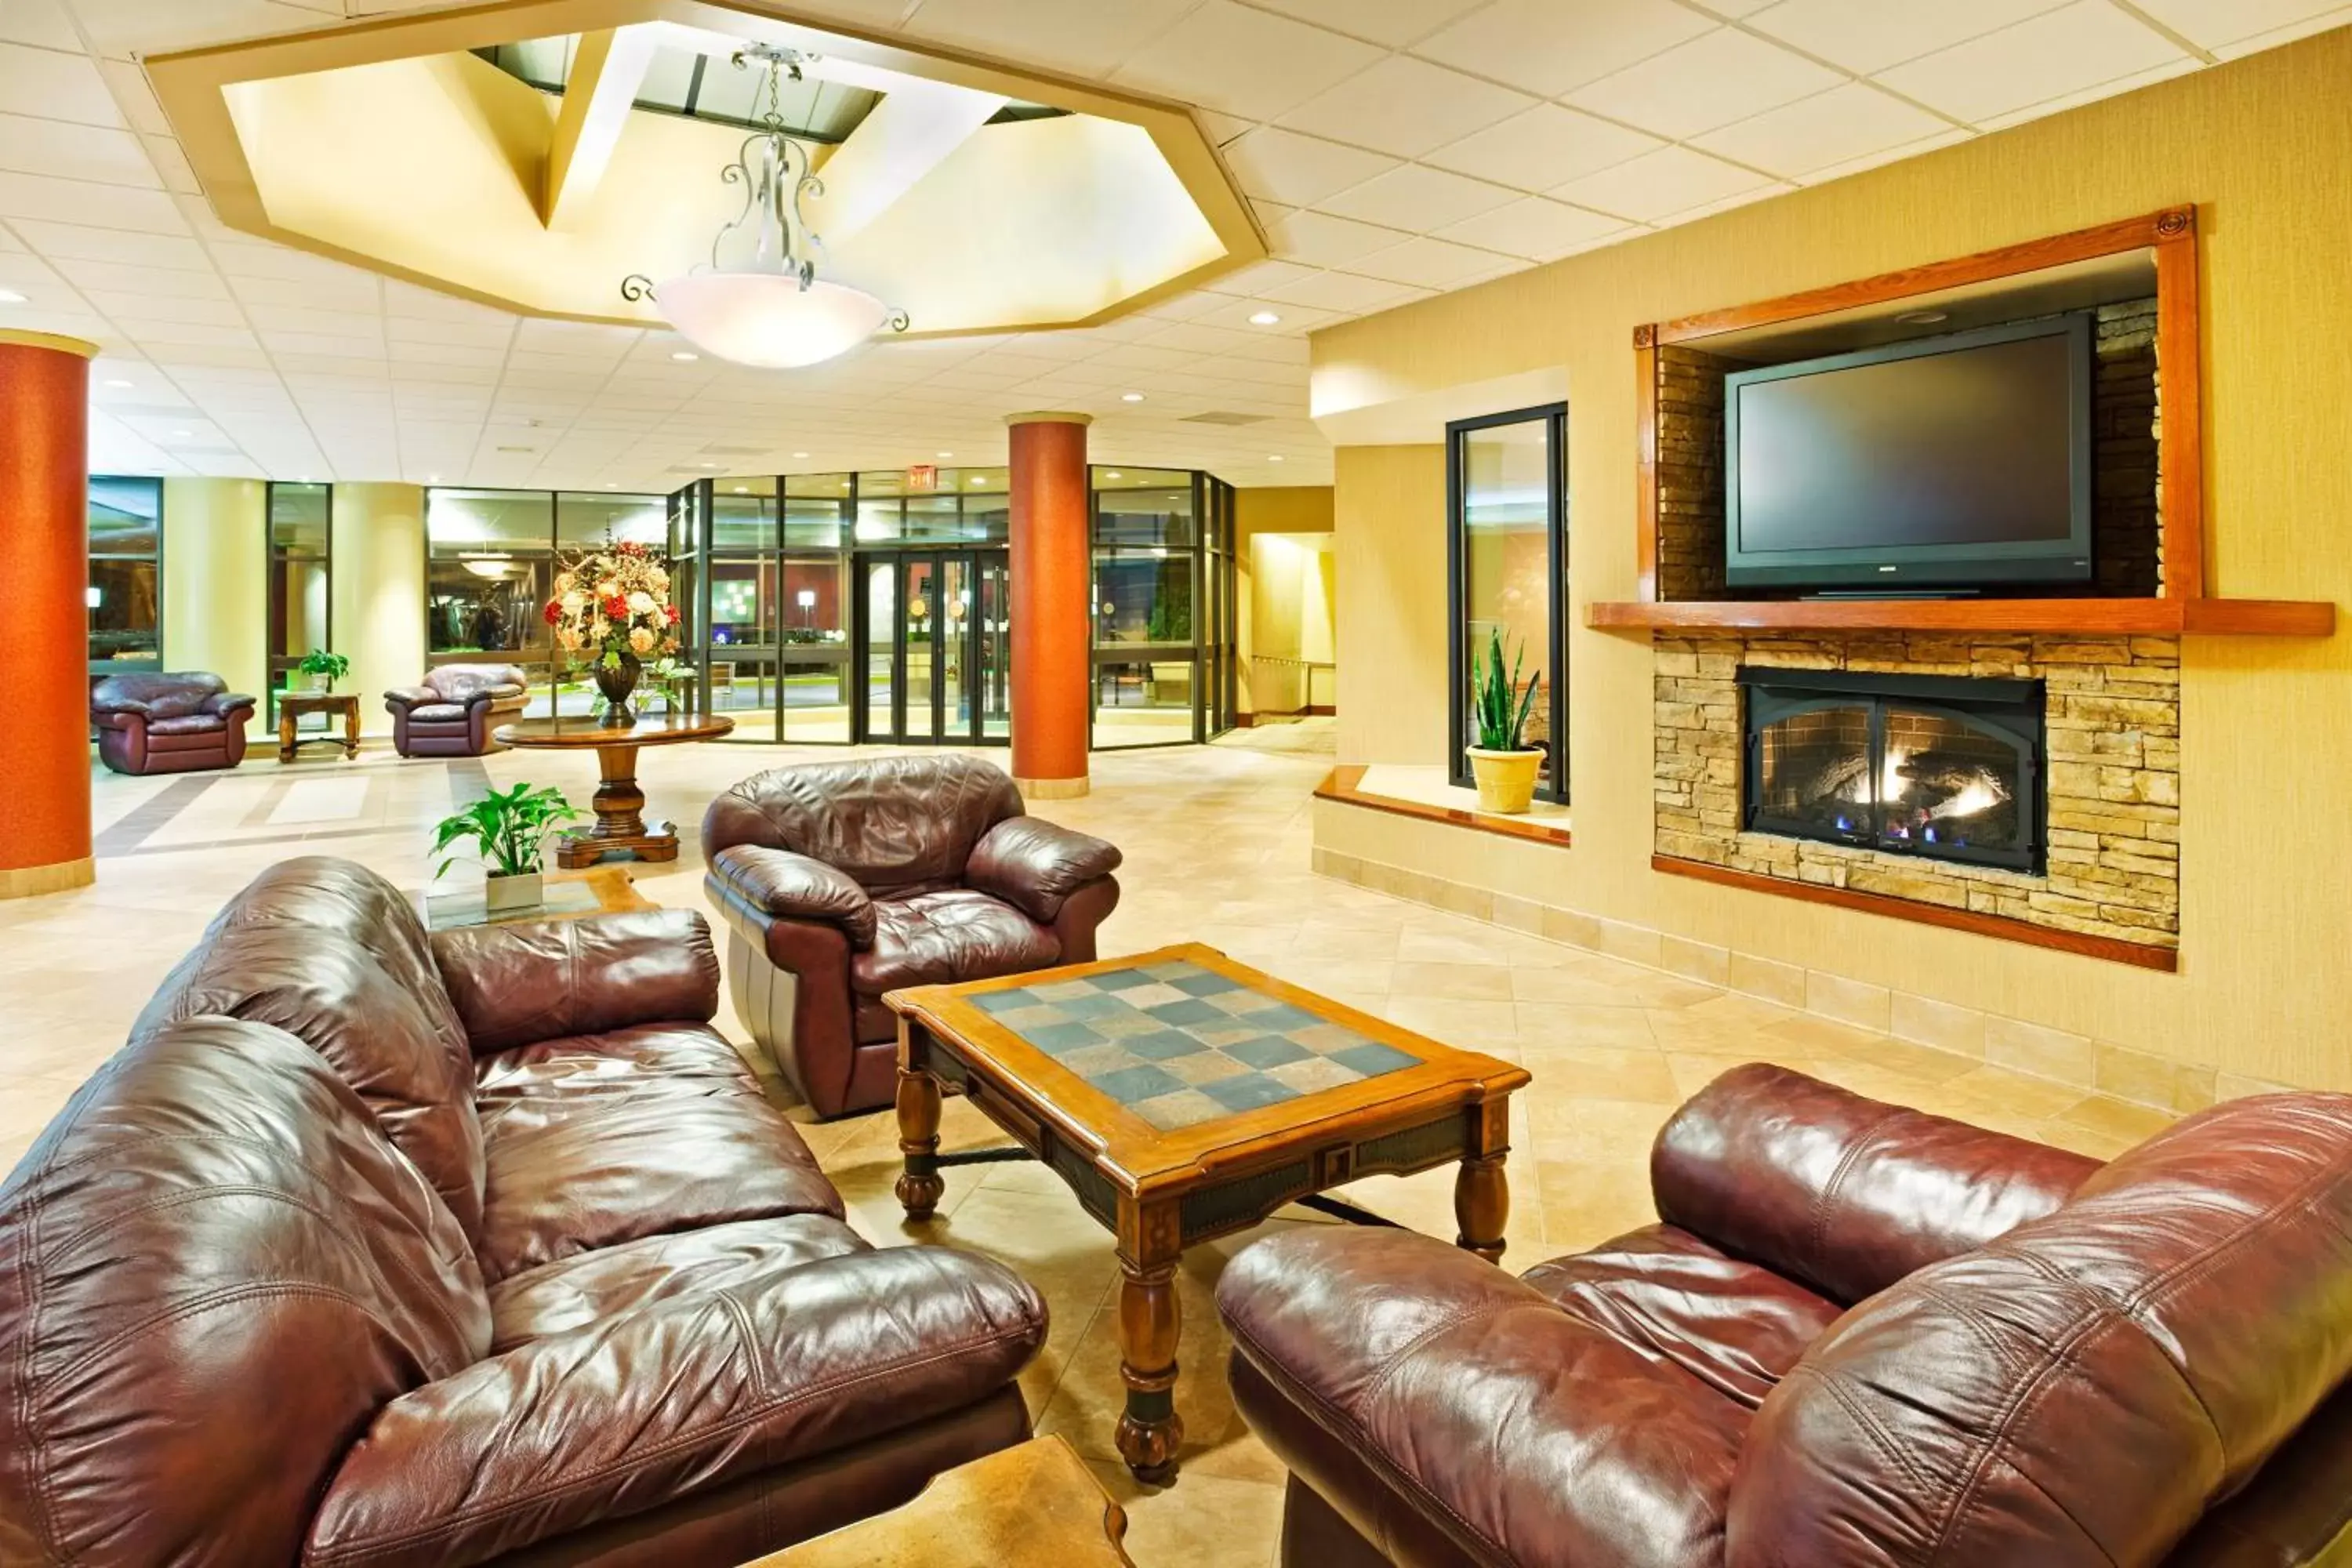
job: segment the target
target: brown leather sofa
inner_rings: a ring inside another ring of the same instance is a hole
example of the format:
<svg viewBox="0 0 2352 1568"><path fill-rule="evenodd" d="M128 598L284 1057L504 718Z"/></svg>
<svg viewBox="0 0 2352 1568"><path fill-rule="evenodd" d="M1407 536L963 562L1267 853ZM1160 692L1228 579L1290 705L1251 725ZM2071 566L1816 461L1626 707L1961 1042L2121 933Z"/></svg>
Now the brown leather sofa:
<svg viewBox="0 0 2352 1568"><path fill-rule="evenodd" d="M492 738L494 729L519 715L527 702L528 677L519 666L495 664L447 664L430 669L422 685L392 689L384 694L385 708L394 716L395 751L404 757L460 757L483 755L500 749Z"/></svg>
<svg viewBox="0 0 2352 1568"><path fill-rule="evenodd" d="M1656 1141L1651 1172L1659 1223L1513 1277L1434 1239L1402 1232L1308 1226L1246 1248L1225 1271L1217 1298L1235 1344L1229 1374L1239 1408L1291 1469L1281 1560L1291 1566L1517 1564L1609 1568L2266 1568L2319 1561L2352 1513L2352 1096L2304 1094L2237 1100L2192 1116L2108 1163L1864 1099L1780 1068L1753 1064L1727 1073L1677 1112Z"/></svg>
<svg viewBox="0 0 2352 1568"><path fill-rule="evenodd" d="M892 988L992 977L1094 959L1097 927L1118 905L1119 851L1108 843L1028 816L1010 776L986 761L943 752L777 768L746 780L712 802L701 827L709 897L732 929L728 952L730 984L743 1023L818 1113L831 1116L887 1105L895 1098L896 1019L881 999Z"/></svg>
<svg viewBox="0 0 2352 1568"><path fill-rule="evenodd" d="M255 697L229 692L222 677L207 672L114 674L97 681L90 693L90 719L98 732L100 761L111 771L133 775L233 768L242 762L246 748L246 729L257 701Z"/></svg>
<svg viewBox="0 0 2352 1568"><path fill-rule="evenodd" d="M940 1247L873 1247L843 1223L843 1200L708 1020L716 1005L718 960L698 914L665 910L427 934L399 891L357 865L317 858L278 864L226 907L144 1011L129 1042L77 1095L0 1188L0 1563L455 1565L727 1566L909 1500L934 1473L1025 1438L1030 1428L1014 1377L1042 1342L1045 1310L1033 1289L997 1264Z"/></svg>

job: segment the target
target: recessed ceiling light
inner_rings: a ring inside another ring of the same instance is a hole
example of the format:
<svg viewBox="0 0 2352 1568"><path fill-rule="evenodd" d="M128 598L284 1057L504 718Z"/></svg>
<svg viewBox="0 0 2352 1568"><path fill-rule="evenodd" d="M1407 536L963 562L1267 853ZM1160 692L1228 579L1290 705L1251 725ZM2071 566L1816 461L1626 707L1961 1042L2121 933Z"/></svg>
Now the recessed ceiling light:
<svg viewBox="0 0 2352 1568"><path fill-rule="evenodd" d="M700 468L708 470L715 470L720 468L720 464L714 462L704 462L698 465Z"/></svg>
<svg viewBox="0 0 2352 1568"><path fill-rule="evenodd" d="M742 485L733 486L734 493L740 494L749 494L749 487Z"/></svg>
<svg viewBox="0 0 2352 1568"><path fill-rule="evenodd" d="M173 438L178 440L185 440L193 438L192 432L185 430L177 430L173 433Z"/></svg>
<svg viewBox="0 0 2352 1568"><path fill-rule="evenodd" d="M1135 392L1129 392L1122 395L1122 401L1129 403L1139 403L1145 400L1145 395Z"/></svg>
<svg viewBox="0 0 2352 1568"><path fill-rule="evenodd" d="M306 484L313 482L312 476L308 474L299 475L297 482Z"/></svg>
<svg viewBox="0 0 2352 1568"><path fill-rule="evenodd" d="M602 485L602 489L608 490L615 489L617 487L615 483L610 482L606 482Z"/></svg>
<svg viewBox="0 0 2352 1568"><path fill-rule="evenodd" d="M939 458L951 458L954 455L952 451L941 450L936 454Z"/></svg>
<svg viewBox="0 0 2352 1568"><path fill-rule="evenodd" d="M791 454L795 460L806 460L810 455L807 451L797 451Z"/></svg>
<svg viewBox="0 0 2352 1568"><path fill-rule="evenodd" d="M121 389L129 389L133 387L134 383L126 379L114 378L106 380L104 385L110 388Z"/></svg>
<svg viewBox="0 0 2352 1568"><path fill-rule="evenodd" d="M969 482L976 487L987 482L985 475L973 475Z"/></svg>
<svg viewBox="0 0 2352 1568"><path fill-rule="evenodd" d="M427 475L427 483L436 484L439 483L441 479L441 476L436 473Z"/></svg>
<svg viewBox="0 0 2352 1568"><path fill-rule="evenodd" d="M1279 463L1285 460L1284 456L1277 454L1268 455L1267 462L1276 463Z"/></svg>
<svg viewBox="0 0 2352 1568"><path fill-rule="evenodd" d="M691 363L698 361L700 357L698 353L689 351L681 350L673 352L669 356L673 361L680 363Z"/></svg>
<svg viewBox="0 0 2352 1568"><path fill-rule="evenodd" d="M1268 326L1278 324L1282 319L1277 313L1269 310L1262 310L1253 313L1248 319L1253 325Z"/></svg>
<svg viewBox="0 0 2352 1568"><path fill-rule="evenodd" d="M1114 470L1108 470L1106 476L1108 479L1116 480L1123 479L1124 475L1121 471Z"/></svg>
<svg viewBox="0 0 2352 1568"><path fill-rule="evenodd" d="M27 302L27 297L21 292L9 289L0 288L0 304L20 304Z"/></svg>

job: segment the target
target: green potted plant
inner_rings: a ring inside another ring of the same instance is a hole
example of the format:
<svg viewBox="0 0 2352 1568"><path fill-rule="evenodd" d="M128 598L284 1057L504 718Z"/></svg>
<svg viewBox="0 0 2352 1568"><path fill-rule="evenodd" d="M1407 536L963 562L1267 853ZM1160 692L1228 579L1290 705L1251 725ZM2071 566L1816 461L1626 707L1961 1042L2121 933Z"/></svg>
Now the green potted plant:
<svg viewBox="0 0 2352 1568"><path fill-rule="evenodd" d="M561 825L582 815L557 788L523 783L504 793L493 788L481 799L439 822L432 853L439 854L468 840L488 873L485 889L485 907L493 913L536 907L543 901L543 850L546 838ZM444 875L456 860L443 859L434 875Z"/></svg>
<svg viewBox="0 0 2352 1568"><path fill-rule="evenodd" d="M1535 696L1539 676L1528 675L1522 688L1518 678L1524 657L1524 647L1507 666L1499 628L1493 630L1486 655L1473 668L1473 714L1475 742L1467 748L1481 808L1496 814L1517 814L1528 811L1544 752L1524 744L1524 730Z"/></svg>
<svg viewBox="0 0 2352 1568"><path fill-rule="evenodd" d="M320 648L313 648L299 662L298 670L307 680L311 690L322 693L331 691L334 682L348 674L350 662L347 657Z"/></svg>

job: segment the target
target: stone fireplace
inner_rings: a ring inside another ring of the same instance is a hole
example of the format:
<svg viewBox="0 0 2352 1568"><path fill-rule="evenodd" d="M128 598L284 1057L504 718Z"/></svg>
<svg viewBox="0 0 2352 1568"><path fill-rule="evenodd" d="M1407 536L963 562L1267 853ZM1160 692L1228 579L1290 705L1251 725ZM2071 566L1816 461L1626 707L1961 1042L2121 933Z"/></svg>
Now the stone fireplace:
<svg viewBox="0 0 2352 1568"><path fill-rule="evenodd" d="M1744 699L1743 826L1749 831L1871 847L1892 853L2039 872L2043 867L2043 684L2038 681L1743 666L1736 677Z"/></svg>

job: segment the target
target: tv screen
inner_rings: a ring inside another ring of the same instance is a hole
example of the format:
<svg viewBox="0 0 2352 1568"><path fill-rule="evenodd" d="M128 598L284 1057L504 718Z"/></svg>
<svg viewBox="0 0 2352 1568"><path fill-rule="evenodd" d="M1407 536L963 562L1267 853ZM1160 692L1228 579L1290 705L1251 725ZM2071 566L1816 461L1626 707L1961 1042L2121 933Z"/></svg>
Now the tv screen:
<svg viewBox="0 0 2352 1568"><path fill-rule="evenodd" d="M2091 319L2081 315L1997 327L1729 374L1726 378L1727 581L1734 585L1864 586L1890 590L2085 580L2091 575Z"/></svg>

